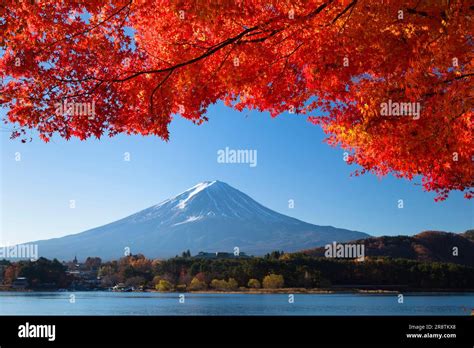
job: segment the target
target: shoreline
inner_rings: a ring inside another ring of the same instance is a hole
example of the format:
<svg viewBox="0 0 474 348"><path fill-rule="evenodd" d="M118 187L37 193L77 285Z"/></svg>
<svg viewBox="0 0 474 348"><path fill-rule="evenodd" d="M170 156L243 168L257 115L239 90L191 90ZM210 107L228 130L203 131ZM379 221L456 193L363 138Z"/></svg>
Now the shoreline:
<svg viewBox="0 0 474 348"><path fill-rule="evenodd" d="M292 288L282 288L280 289L251 289L233 290L229 291L225 290L199 290L177 291L159 291L154 289L150 289L129 291L113 291L105 289L91 290L67 290L58 291L58 289L41 290L27 289L0 289L0 293L5 292L30 293L56 292L60 293L89 292L138 293L178 293L201 294L248 294L252 295L259 294L340 294L366 294L371 295L384 294L388 295L391 294L410 293L414 294L418 293L438 295L447 294L451 294L474 293L474 289L410 289L398 290L376 289L318 289Z"/></svg>
<svg viewBox="0 0 474 348"><path fill-rule="evenodd" d="M182 293L207 294L276 294L344 294L393 294L408 293L451 294L474 293L474 289L459 290L441 289L428 290L412 289L408 289L403 291L379 289L377 290L351 289L335 289L331 290L313 289L291 288L283 288L281 289L267 289L224 291L212 290L186 291ZM162 292L155 290L148 290L144 292L163 293L180 293L176 291Z"/></svg>

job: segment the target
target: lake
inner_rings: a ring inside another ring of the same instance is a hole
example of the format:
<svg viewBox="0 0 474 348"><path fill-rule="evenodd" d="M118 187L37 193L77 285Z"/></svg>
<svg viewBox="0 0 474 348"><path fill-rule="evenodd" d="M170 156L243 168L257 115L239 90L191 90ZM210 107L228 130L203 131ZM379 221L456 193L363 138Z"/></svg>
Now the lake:
<svg viewBox="0 0 474 348"><path fill-rule="evenodd" d="M179 303L179 293L153 293L87 292L0 292L0 315L350 315L439 315L443 316L470 315L474 305L474 293L438 294L418 293L404 294L403 304L398 303L397 294L294 294L294 303L289 303L287 294L237 294L185 293L184 303Z"/></svg>

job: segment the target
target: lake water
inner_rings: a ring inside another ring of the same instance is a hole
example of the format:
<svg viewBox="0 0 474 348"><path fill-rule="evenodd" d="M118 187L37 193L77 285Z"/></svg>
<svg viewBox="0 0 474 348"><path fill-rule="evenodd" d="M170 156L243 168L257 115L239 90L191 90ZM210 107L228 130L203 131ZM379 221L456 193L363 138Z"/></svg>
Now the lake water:
<svg viewBox="0 0 474 348"><path fill-rule="evenodd" d="M289 303L287 294L201 294L185 293L184 303L179 303L179 293L127 293L105 292L44 292L40 293L0 292L0 315L352 315L440 315L444 316L459 315L470 315L474 305L474 293L452 294L404 294L404 304L399 304L397 294L384 295L374 294L367 295L357 294L295 294L294 303ZM72 294L75 301L71 304Z"/></svg>

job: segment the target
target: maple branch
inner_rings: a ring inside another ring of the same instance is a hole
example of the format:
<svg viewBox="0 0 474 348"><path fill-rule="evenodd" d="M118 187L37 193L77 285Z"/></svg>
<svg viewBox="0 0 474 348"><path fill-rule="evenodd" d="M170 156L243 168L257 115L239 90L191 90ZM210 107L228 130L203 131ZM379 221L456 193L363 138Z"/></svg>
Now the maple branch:
<svg viewBox="0 0 474 348"><path fill-rule="evenodd" d="M136 72L124 78L104 79L89 77L79 80L67 80L57 79L63 82L78 82L94 80L99 82L91 91L72 96L73 98L83 95L89 95L97 90L104 82L111 83L122 83L145 74L168 73L164 79L155 87L151 95L151 113L153 110L153 97L157 90L162 86L175 70L202 60L208 57L227 46L233 44L263 42L281 32L287 28L286 26L274 29L266 36L260 38L248 40L241 40L246 36L258 35L265 31L255 32L259 29L269 24L278 18L273 18L262 24L247 28L235 36L227 39L217 44L212 46L204 53L196 57L181 63L176 64L165 68L148 70ZM322 11L335 0L330 0L324 3L306 15L299 18L304 20L311 19ZM331 23L334 23L346 13L350 10L352 11L358 0L353 0L350 4L333 19ZM83 33L89 32L131 5L132 0L106 19ZM285 68L288 63L288 58L302 46L302 44L288 55L281 58L286 58ZM78 33L69 38L82 34ZM228 58L226 57L224 61ZM284 72L285 67L282 72Z"/></svg>
<svg viewBox="0 0 474 348"><path fill-rule="evenodd" d="M272 30L270 34L264 37L258 38L259 39L245 40L241 40L240 43L249 43L262 42L272 37L283 30L285 29L282 28L278 29Z"/></svg>
<svg viewBox="0 0 474 348"><path fill-rule="evenodd" d="M341 34L344 30L347 23L351 17L354 9L355 7L356 6L352 7L349 14L340 28L338 32L338 34Z"/></svg>
<svg viewBox="0 0 474 348"><path fill-rule="evenodd" d="M460 75L448 80L441 81L441 83L446 83L453 82L453 81L462 79L462 78L474 76L474 73L470 73L466 74Z"/></svg>
<svg viewBox="0 0 474 348"><path fill-rule="evenodd" d="M218 67L213 73L211 77L209 78L209 82L213 81L212 80L219 71L220 71L224 64L227 60L230 55L230 54L235 48L235 46L232 46L225 56L224 58Z"/></svg>
<svg viewBox="0 0 474 348"><path fill-rule="evenodd" d="M329 1L321 5L313 11L311 12L306 16L303 18L309 19L317 15L318 14L334 1L335 0L329 0Z"/></svg>
<svg viewBox="0 0 474 348"><path fill-rule="evenodd" d="M427 12L423 11L419 11L415 9L417 8L407 8L407 13L411 14L415 14L425 17L432 17L430 16L429 16Z"/></svg>
<svg viewBox="0 0 474 348"><path fill-rule="evenodd" d="M289 59L302 45L303 47L304 42L298 44L291 52L285 55L280 57L268 65L271 66L276 63L283 59L285 59L285 62L283 70L280 73L277 78L273 79L272 83L278 79L279 78L280 78L284 71L285 71L289 61Z"/></svg>
<svg viewBox="0 0 474 348"><path fill-rule="evenodd" d="M297 47L293 49L290 53L280 58L281 59L285 59L285 63L282 70L276 78L272 80L272 87L274 83L274 82L280 79L283 75L287 69L288 67L290 57L302 46L303 46L304 43L300 43Z"/></svg>
<svg viewBox="0 0 474 348"><path fill-rule="evenodd" d="M341 17L350 9L354 6L355 6L358 0L354 0L341 12L332 20L331 24L333 24Z"/></svg>
<svg viewBox="0 0 474 348"><path fill-rule="evenodd" d="M91 77L92 80L100 81L115 82L119 83L124 82L144 74L150 74L167 72L176 70L177 69L197 62L213 54L223 48L231 44L241 41L247 43L254 42L262 42L282 31L284 28L275 29L270 32L270 34L262 38L251 40L242 41L242 38L252 32L274 21L276 19L272 19L260 25L255 26L246 29L234 37L226 39L220 43L213 46L201 55L187 61L165 68L140 71L126 77L107 80ZM324 3L306 15L300 18L304 19L308 19L312 18L323 11L326 7L335 0L329 0L328 2ZM117 11L102 22L94 26L84 33L92 30L118 13L123 10L131 4L133 0L130 0L129 3ZM336 20L351 8L354 6L357 0L355 0L345 8L335 19ZM78 33L69 38L82 34ZM73 79L67 82L74 82Z"/></svg>
<svg viewBox="0 0 474 348"><path fill-rule="evenodd" d="M129 0L129 2L125 5L113 13L102 21L99 22L86 30L77 33L72 35L69 37L65 37L54 41L45 47L50 47L55 44L64 41L68 41L78 36L86 34L90 32L109 20L113 17L117 15L126 8L130 6L131 5L133 0ZM124 17L126 18L129 14L129 13Z"/></svg>
<svg viewBox="0 0 474 348"><path fill-rule="evenodd" d="M172 71L184 66L197 62L209 56L223 48L237 41L248 33L253 31L259 28L259 26L255 26L245 30L237 35L224 41L220 44L214 48L203 54L187 61L177 64L171 67L160 69L147 70L138 72L131 75L127 77L120 79L112 79L107 81L114 82L124 82L144 74L160 73Z"/></svg>
<svg viewBox="0 0 474 348"><path fill-rule="evenodd" d="M110 82L117 82L119 83L124 82L139 76L145 74L161 73L171 71L192 64L201 60L213 54L223 48L238 41L248 34L274 21L275 18L269 20L265 23L248 28L243 31L237 35L231 38L229 38L214 46L209 50L201 55L189 60L175 65L171 67L160 69L147 70L138 72L124 78L115 79L107 80ZM321 5L317 8L301 18L305 19L309 19L315 16L321 12L330 4L335 0L329 0L329 1ZM277 33L272 34L271 32L270 37ZM279 31L283 29L275 29ZM100 81L102 79L95 79Z"/></svg>
<svg viewBox="0 0 474 348"><path fill-rule="evenodd" d="M173 70L170 70L166 76L162 79L154 89L151 94L150 97L150 115L153 116L153 112L154 106L153 99L154 95L159 88L166 82L173 72Z"/></svg>

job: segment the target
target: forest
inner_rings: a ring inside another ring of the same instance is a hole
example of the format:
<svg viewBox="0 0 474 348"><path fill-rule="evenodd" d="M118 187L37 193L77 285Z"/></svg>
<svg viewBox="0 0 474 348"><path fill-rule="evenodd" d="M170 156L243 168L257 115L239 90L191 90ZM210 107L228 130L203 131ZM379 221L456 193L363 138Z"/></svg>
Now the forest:
<svg viewBox="0 0 474 348"><path fill-rule="evenodd" d="M92 290L109 289L119 284L138 290L179 291L247 291L261 288L268 289L288 288L337 290L344 289L432 290L437 289L463 290L474 289L474 267L451 263L431 262L403 259L392 259L384 257L367 258L362 262L355 260L322 258L309 256L301 253L291 254L276 251L261 257L253 257L241 259L206 259L193 257L186 252L179 256L165 260L149 259L140 254L127 256L117 260L103 262L98 258L88 258L85 263L71 266L71 263L62 263L41 258L36 261L21 261L13 263L5 260L0 261L0 265L3 272L3 288L7 290L17 277L27 277L30 289L55 288L65 288L70 289L79 277L91 277L97 280ZM81 271L71 272L69 267L78 267Z"/></svg>

